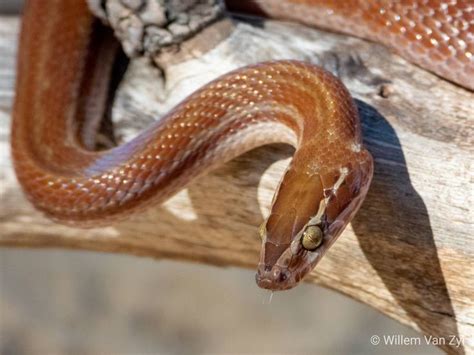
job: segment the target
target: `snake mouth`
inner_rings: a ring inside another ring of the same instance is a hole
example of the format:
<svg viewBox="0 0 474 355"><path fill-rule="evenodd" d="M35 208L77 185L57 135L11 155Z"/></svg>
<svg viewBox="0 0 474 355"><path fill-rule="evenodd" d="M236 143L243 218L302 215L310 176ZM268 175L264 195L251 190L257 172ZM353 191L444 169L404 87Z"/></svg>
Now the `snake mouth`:
<svg viewBox="0 0 474 355"><path fill-rule="evenodd" d="M263 264L259 264L258 270L256 276L256 281L257 285L261 288L270 290L275 291L281 291L290 289L296 286L297 282L294 276L287 268L283 268L277 265L271 267L267 265Z"/></svg>

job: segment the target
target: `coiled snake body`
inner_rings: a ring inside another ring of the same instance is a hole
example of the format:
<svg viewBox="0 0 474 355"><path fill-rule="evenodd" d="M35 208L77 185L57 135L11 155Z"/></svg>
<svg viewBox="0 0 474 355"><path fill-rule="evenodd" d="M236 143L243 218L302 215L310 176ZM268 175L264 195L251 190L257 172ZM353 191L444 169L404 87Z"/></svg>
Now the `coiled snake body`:
<svg viewBox="0 0 474 355"><path fill-rule="evenodd" d="M293 287L314 267L358 210L367 192L373 173L372 157L363 146L357 108L343 84L328 72L307 63L292 61L267 62L239 69L208 84L190 96L158 122L130 142L106 151L95 152L87 149L77 130L103 111L106 86L100 76L107 71L108 61L100 58L92 48L97 40L93 32L93 20L84 0L49 0L44 2L29 1L24 14L18 65L17 89L12 130L12 152L17 176L27 196L37 208L55 220L77 226L102 224L124 217L148 204L162 201L180 189L196 176L255 147L274 142L286 142L295 146L294 156L278 187L269 217L261 227L262 249L257 276L258 286L279 291ZM472 34L463 32L465 18L472 18L472 8L459 0L455 8L462 12L450 32L459 27L458 35L465 43L450 58L456 69L449 79L472 89ZM348 6L338 12L334 1L294 1L279 1L280 6L297 5L332 12L337 16L345 16ZM451 65L434 64L428 68L441 75L447 74ZM276 17L280 8L269 0L255 2L261 5L273 4ZM419 64L434 63L436 54L431 59L413 60ZM409 50L405 49L410 60L417 56ZM421 0L407 3L429 3ZM376 25L366 22L369 29Z"/></svg>

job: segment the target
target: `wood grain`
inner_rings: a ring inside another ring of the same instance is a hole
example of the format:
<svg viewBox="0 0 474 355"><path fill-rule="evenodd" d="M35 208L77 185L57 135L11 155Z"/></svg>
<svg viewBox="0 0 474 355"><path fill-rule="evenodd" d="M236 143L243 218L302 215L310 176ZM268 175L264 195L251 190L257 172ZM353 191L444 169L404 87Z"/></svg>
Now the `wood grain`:
<svg viewBox="0 0 474 355"><path fill-rule="evenodd" d="M445 350L452 353L474 353L474 258L472 172L474 94L451 84L406 62L382 47L360 40L323 32L296 25L270 21L234 22L223 21L215 25L228 28L229 36L210 50L184 44L181 48L178 61L170 54L154 59L155 66L146 57L132 60L117 94L113 109L114 124L118 141L127 140L202 84L231 69L261 60L290 58L308 60L331 70L343 80L357 100L362 118L366 145L375 158L375 177L367 199L355 219L308 280L344 293L423 333L446 338ZM170 200L132 219L107 228L81 230L54 224L32 209L21 193L11 167L8 142L14 78L16 38L18 31L18 18L0 16L0 245L20 247L57 247L126 253L159 258L173 258L226 266L256 267L260 242L255 230L266 215L276 186L292 152L288 146L275 145L255 150L197 180ZM450 336L460 337L465 342L460 348L449 344Z"/></svg>

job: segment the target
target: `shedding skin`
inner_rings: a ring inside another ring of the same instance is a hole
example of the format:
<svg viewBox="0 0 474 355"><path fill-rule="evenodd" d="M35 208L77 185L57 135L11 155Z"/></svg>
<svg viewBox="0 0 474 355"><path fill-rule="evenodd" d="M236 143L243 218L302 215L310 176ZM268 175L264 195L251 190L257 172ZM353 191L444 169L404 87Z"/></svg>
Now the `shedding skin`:
<svg viewBox="0 0 474 355"><path fill-rule="evenodd" d="M362 145L361 128L356 106L343 84L329 73L311 64L294 61L265 62L236 70L217 79L198 90L177 106L158 122L129 142L106 151L92 151L93 136L105 109L107 86L102 84L109 73L112 48L89 12L84 0L50 0L44 2L28 1L24 14L19 53L17 87L14 109L11 141L14 166L19 182L30 201L47 216L59 222L79 227L87 227L112 223L155 203L163 201L178 191L193 179L247 151L265 144L280 142L292 144L296 149L292 160L277 189L268 218L260 229L262 248L256 279L259 287L276 290L293 288L310 272L354 216L366 196L373 173L372 157ZM311 6L312 1L295 1L280 3ZM317 242L305 240L308 236L317 237ZM326 0L327 7L336 2Z"/></svg>

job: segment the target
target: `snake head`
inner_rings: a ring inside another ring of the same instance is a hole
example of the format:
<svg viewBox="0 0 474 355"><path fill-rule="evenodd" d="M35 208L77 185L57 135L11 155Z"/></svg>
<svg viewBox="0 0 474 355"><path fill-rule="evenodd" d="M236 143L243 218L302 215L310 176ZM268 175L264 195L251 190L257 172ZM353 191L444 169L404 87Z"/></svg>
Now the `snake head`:
<svg viewBox="0 0 474 355"><path fill-rule="evenodd" d="M364 164L335 170L330 178L312 177L299 178L296 185L291 172L286 174L273 203L271 215L260 227L260 235L262 239L262 251L257 271L256 280L259 287L272 290L284 290L292 288L298 284L305 276L309 274L339 236L358 210L366 195L372 174L372 161L370 157ZM288 202L292 195L292 201L298 201L289 207Z"/></svg>
<svg viewBox="0 0 474 355"><path fill-rule="evenodd" d="M300 280L310 272L329 247L329 243L334 232L331 232L324 213L324 199L321 203L320 212L305 225L293 238L289 244L285 243L281 244L275 243L268 235L266 228L265 223L260 227L260 233L264 244L260 262L257 271L256 279L258 286L265 289L278 290L284 290L292 288L298 284Z"/></svg>
<svg viewBox="0 0 474 355"><path fill-rule="evenodd" d="M259 287L272 290L286 290L295 287L306 275L310 273L329 248L341 233L350 219L345 215L353 209L353 206L346 208L346 213L342 213L339 218L331 223L329 223L325 211L327 207L324 198L321 202L321 208L319 213L315 217L311 218L305 226L293 237L290 243L277 244L269 236L264 223L260 229L260 233L262 238L263 248L259 265L257 270L256 281ZM356 204L357 200L352 202Z"/></svg>

